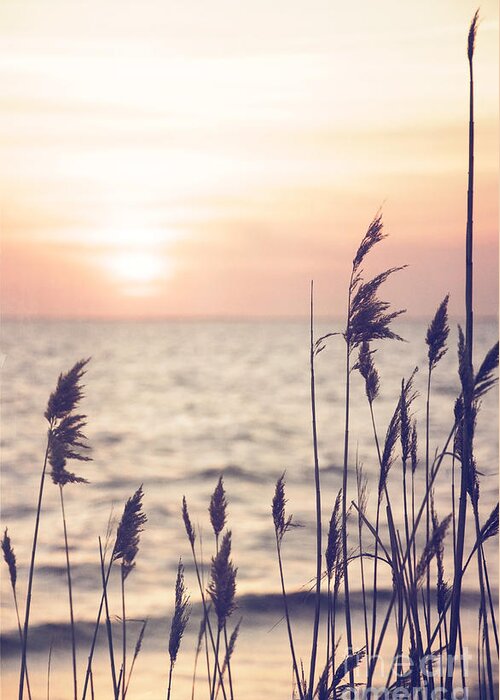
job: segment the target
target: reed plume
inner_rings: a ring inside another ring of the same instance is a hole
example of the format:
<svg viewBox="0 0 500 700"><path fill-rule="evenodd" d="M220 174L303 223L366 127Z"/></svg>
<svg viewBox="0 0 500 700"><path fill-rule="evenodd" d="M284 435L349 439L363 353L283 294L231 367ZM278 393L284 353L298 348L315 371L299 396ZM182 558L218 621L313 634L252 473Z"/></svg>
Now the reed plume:
<svg viewBox="0 0 500 700"><path fill-rule="evenodd" d="M403 310L391 311L389 303L380 299L378 295L381 286L392 274L402 269L401 267L394 267L380 273L368 281L364 281L363 261L372 248L384 238L382 218L379 213L371 222L359 246L353 261L348 291L347 316L344 337L346 344L346 371L344 449L342 490L343 494L342 515L344 525L342 533L344 598L345 610L346 638L349 655L353 652L348 570L348 549L346 521L347 517L348 466L349 456L349 429L351 356L353 351L364 343L385 339L402 339L390 327L393 320L403 313ZM353 684L353 674L350 672L350 683Z"/></svg>
<svg viewBox="0 0 500 700"><path fill-rule="evenodd" d="M125 696L127 695L130 682L133 672L136 661L141 651L144 638L146 630L148 623L148 619L145 619L142 624L136 643L128 677L126 684L125 691Z"/></svg>
<svg viewBox="0 0 500 700"><path fill-rule="evenodd" d="M326 673L325 685L328 686L328 678L330 666L334 667L335 659L335 638L336 616L336 604L341 575L343 569L342 564L342 534L341 513L342 491L341 488L337 494L330 520L329 525L325 556L327 579L327 597L328 601L327 618L327 664L324 673Z"/></svg>
<svg viewBox="0 0 500 700"><path fill-rule="evenodd" d="M8 568L11 587L13 595L14 605L20 641L21 647L22 649L23 637L19 612L16 584L17 582L17 566L15 553L6 527L1 541L1 545L3 556ZM26 683L29 700L31 700L31 691L28 673L26 668Z"/></svg>
<svg viewBox="0 0 500 700"><path fill-rule="evenodd" d="M113 561L121 560L125 579L135 567L135 558L138 552L140 534L143 529L143 525L147 522L147 518L142 509L143 507L142 501L144 494L142 484L126 502L122 516L117 529L116 538L112 557Z"/></svg>
<svg viewBox="0 0 500 700"><path fill-rule="evenodd" d="M415 575L415 585L419 585L427 571L432 559L436 556L438 551L442 548L444 539L451 520L451 514L450 514L440 522L436 524L430 539L426 544L416 568Z"/></svg>
<svg viewBox="0 0 500 700"><path fill-rule="evenodd" d="M425 341L428 347L428 366L431 371L436 367L438 363L447 352L447 341L449 333L448 316L448 310L449 294L447 294L439 306L431 322L428 327Z"/></svg>
<svg viewBox="0 0 500 700"><path fill-rule="evenodd" d="M186 628L190 615L189 597L187 594L184 581L184 567L181 560L179 560L175 589L175 600L174 613L171 624L169 643L169 650L170 664L167 696L167 700L170 700L173 670L179 652L180 644Z"/></svg>
<svg viewBox="0 0 500 700"><path fill-rule="evenodd" d="M207 662L207 671L209 690L211 696L214 691L216 677L214 676L213 682L210 668L208 648L207 630L213 652L216 657L216 671L219 675L220 681L220 686L225 700L226 700L226 693L223 680L220 671L220 665L217 656L215 639L210 621L209 611L210 607L207 603L205 587L199 565L195 547L196 535L190 516L185 495L182 501L181 513L189 543L190 543L195 570L203 607L203 612L205 624L203 631L205 638L205 647Z"/></svg>
<svg viewBox="0 0 500 700"><path fill-rule="evenodd" d="M236 626L230 636L226 652L221 671L222 675L224 674L229 665L235 650L236 644L238 637L240 628L243 618L240 618Z"/></svg>
<svg viewBox="0 0 500 700"><path fill-rule="evenodd" d="M219 552L216 556L212 558L211 575L208 591L212 600L218 621L219 629L221 629L234 610L235 606L236 578L237 570L230 559L231 551L231 532L227 531L223 536Z"/></svg>
<svg viewBox="0 0 500 700"><path fill-rule="evenodd" d="M218 626L215 654L215 662L212 680L211 700L215 697L217 671L220 673L219 660L220 641L221 633L235 608L236 577L237 571L230 558L231 552L231 532L227 531L223 536L218 553L212 558L211 577L208 588L208 592L211 598L217 618Z"/></svg>
<svg viewBox="0 0 500 700"><path fill-rule="evenodd" d="M217 543L218 543L219 536L225 526L227 519L227 500L223 483L223 478L221 475L210 500L209 511L210 519Z"/></svg>
<svg viewBox="0 0 500 700"><path fill-rule="evenodd" d="M122 657L121 680L121 692L122 700L125 698L126 676L126 620L125 597L125 581L135 566L135 559L138 552L140 535L147 518L142 509L143 489L141 485L133 495L127 500L117 531L112 557L112 561L121 560L121 587L122 609Z"/></svg>
<svg viewBox="0 0 500 700"><path fill-rule="evenodd" d="M474 400L477 401L498 383L498 377L493 374L497 370L499 361L499 343L497 342L487 353L474 379Z"/></svg>
<svg viewBox="0 0 500 700"><path fill-rule="evenodd" d="M278 564L284 609L289 643L292 660L292 665L300 700L303 700L304 696L295 650L289 609L285 585L283 565L281 552L282 540L287 531L293 526L293 515L287 516L285 509L287 501L285 494L285 472L278 479L276 485L271 508L274 526Z"/></svg>
<svg viewBox="0 0 500 700"><path fill-rule="evenodd" d="M395 460L395 456L394 452L396 447L397 442L401 432L401 422L400 401L399 400L396 408L391 417L386 433L383 451L381 455L381 460L378 487L378 498L380 502L387 486L387 480L389 472Z"/></svg>
<svg viewBox="0 0 500 700"><path fill-rule="evenodd" d="M82 378L85 373L89 359L82 359L75 364L69 372L60 374L55 389L50 395L44 415L49 425L45 454L40 481L34 532L27 586L26 603L22 641L22 653L18 699L23 700L26 670L28 637L34 572L42 503L47 465L53 447L51 443L55 431L56 436L54 445L60 442L57 429L66 441L65 447L56 447L56 452L59 451L59 461L62 453L68 458L82 459L83 455L78 451L81 447L80 435L75 434L75 427L79 421L72 421L68 418L83 397L83 387L81 383ZM81 457L74 457L77 453Z"/></svg>
<svg viewBox="0 0 500 700"><path fill-rule="evenodd" d="M76 639L71 568L69 552L67 522L65 513L64 494L63 487L69 483L88 483L87 480L67 470L66 465L68 460L90 461L90 457L84 452L90 448L86 442L87 439L83 432L86 424L86 416L70 412L62 417L55 417L54 426L50 432L48 444L48 460L51 467L51 477L54 484L59 486L59 491L66 561L66 569L69 603L73 674L73 692L74 700L78 698L77 679ZM53 415L69 404L62 402L58 407L55 395L53 401L49 400L50 410L49 415ZM73 395L81 398L82 394L81 387L72 387ZM62 384L66 383L64 378Z"/></svg>
<svg viewBox="0 0 500 700"><path fill-rule="evenodd" d="M367 398L370 404L378 397L380 382L378 372L373 361L373 356L377 350L370 350L370 343L364 340L361 344L359 351L358 360L353 367L353 370L358 370L365 381L365 390Z"/></svg>

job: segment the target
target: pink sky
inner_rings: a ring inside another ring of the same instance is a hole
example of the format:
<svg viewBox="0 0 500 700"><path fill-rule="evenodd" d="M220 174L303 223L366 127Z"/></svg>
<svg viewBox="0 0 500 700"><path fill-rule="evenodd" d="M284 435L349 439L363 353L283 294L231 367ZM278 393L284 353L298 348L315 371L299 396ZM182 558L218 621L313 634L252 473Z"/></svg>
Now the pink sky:
<svg viewBox="0 0 500 700"><path fill-rule="evenodd" d="M350 260L367 224L382 203L388 239L373 254L369 270L407 263L411 266L388 284L387 295L414 315L430 315L446 292L451 291L451 313L462 313L467 152L467 68L465 48L468 24L477 5L464 1L405 3L396 1L345 3L319 1L232 2L219 0L207 5L169 0L125 4L112 0L78 3L5 0L0 7L1 160L2 310L6 316L105 317L301 315L307 313L309 279L315 278L319 313L342 314ZM476 54L476 192L475 235L476 313L496 315L498 295L498 8L495 1L482 2Z"/></svg>

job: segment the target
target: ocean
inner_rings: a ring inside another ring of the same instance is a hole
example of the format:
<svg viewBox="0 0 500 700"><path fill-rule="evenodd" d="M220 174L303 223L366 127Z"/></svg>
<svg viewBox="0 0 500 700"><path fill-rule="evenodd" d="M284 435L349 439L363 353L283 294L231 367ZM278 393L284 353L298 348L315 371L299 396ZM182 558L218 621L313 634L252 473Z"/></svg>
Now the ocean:
<svg viewBox="0 0 500 700"><path fill-rule="evenodd" d="M181 516L181 502L184 495L202 542L204 560L208 565L214 548L207 507L220 474L224 477L237 578L238 607L233 620L243 619L233 663L238 699L291 697L291 670L282 611L271 507L275 481L286 471L287 508L301 526L286 534L283 550L287 589L294 593L293 618L300 654L306 660L312 632L312 601L308 593L315 571L315 513L309 370L309 325L307 320L106 322L84 321L4 321L2 325L1 526L8 527L18 562L18 594L23 608L38 489L46 438L45 405L59 375L82 357L90 357L81 410L87 416L92 462L71 462L69 469L89 480L89 484L68 484L65 493L79 639L79 669L82 674L88 652L88 639L100 599L98 537L105 535L109 519L120 517L126 499L143 483L147 523L141 536L136 568L127 580L127 612L132 650L141 619L150 619L129 691L130 700L164 697L168 671L168 637L178 559L182 556L193 610L174 675L174 698L190 698L200 599ZM47 660L51 644L51 700L69 698L68 612L59 490L48 480L45 490L36 564L29 649L30 676L35 697L46 697ZM382 441L402 383L418 365L414 414L418 424L420 463L414 478L419 495L424 484L426 362L425 321L400 321L396 329L407 342L384 341L373 347L382 387L375 405L377 429ZM316 360L319 454L325 531L342 477L344 414L344 343L340 336L330 338ZM349 500L356 497L354 463L357 458L368 480L368 519L374 518L378 470L368 407L360 374L352 372ZM480 517L485 520L498 499L498 395L496 389L484 398L478 419L475 452L481 477ZM430 455L443 445L453 423L453 405L459 390L456 353L456 324L451 323L450 348L432 376ZM6 566L2 569L2 697L16 698L19 663L19 641ZM464 618L472 621L464 631L466 646L477 646L477 576L473 563L465 579ZM452 459L445 459L435 490L436 511L441 519L451 512ZM476 365L497 339L497 321L478 320L475 331ZM357 646L363 643L358 567L351 573ZM110 696L104 631L96 665L96 685ZM498 551L496 541L486 547L492 590L498 597ZM390 472L389 487L395 504L401 504L401 461L397 459ZM318 321L315 335L341 330L340 321ZM118 581L112 581L110 594L114 616L120 616ZM391 577L386 568L380 567L382 595L391 595ZM207 697L201 659L196 697ZM474 542L472 527L467 527L466 553ZM396 526L403 531L402 509L395 509ZM365 530L365 547L371 552L374 544Z"/></svg>

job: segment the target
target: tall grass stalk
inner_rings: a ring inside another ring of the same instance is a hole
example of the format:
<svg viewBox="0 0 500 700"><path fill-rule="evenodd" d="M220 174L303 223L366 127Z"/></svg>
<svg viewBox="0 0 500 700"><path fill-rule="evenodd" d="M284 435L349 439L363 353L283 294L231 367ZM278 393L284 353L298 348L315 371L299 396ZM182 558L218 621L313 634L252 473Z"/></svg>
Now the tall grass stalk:
<svg viewBox="0 0 500 700"><path fill-rule="evenodd" d="M74 700L78 699L77 676L76 643L75 623L74 616L71 569L68 542L67 527L64 504L63 488L62 484L59 484L60 501L63 526L66 563L66 567L68 591L70 619L71 644L72 658L73 682L73 688Z"/></svg>
<svg viewBox="0 0 500 700"><path fill-rule="evenodd" d="M293 516L286 516L285 511L286 502L284 473L278 480L276 484L272 505L272 511L275 533L276 546L282 597L287 628L288 638L292 660L293 672L294 672L300 699L304 700L304 695L302 681L299 672L295 650L287 595L286 591L283 567L281 548L283 538L286 533L293 525Z"/></svg>
<svg viewBox="0 0 500 700"><path fill-rule="evenodd" d="M365 656L367 667L367 674L369 666L369 644L368 621L368 611L366 594L365 577L364 561L363 542L362 537L363 521L361 514L366 512L367 500L367 480L364 476L362 466L359 464L358 455L356 457L356 475L357 491L358 507L359 507L357 520L358 524L358 541L360 560L360 568L362 592L363 610L363 617L365 637L365 648L367 652Z"/></svg>
<svg viewBox="0 0 500 700"><path fill-rule="evenodd" d="M98 540L99 544L100 567L101 573L101 580L105 610L105 620L107 633L109 656L114 698L118 700L119 694L119 688L117 683L115 662L113 638L112 627L109 609L109 602L107 592L107 578L105 570L105 562L101 539L100 536Z"/></svg>
<svg viewBox="0 0 500 700"><path fill-rule="evenodd" d="M9 572L9 576L13 598L16 617L20 641L21 649L23 645L23 635L20 618L16 586L17 580L17 566L15 553L8 533L8 529L6 527L1 542L1 546L4 559L8 567ZM28 672L26 667L26 682L28 697L31 700L31 691Z"/></svg>
<svg viewBox="0 0 500 700"><path fill-rule="evenodd" d="M315 673L318 642L321 600L322 560L322 529L321 506L321 494L317 429L316 406L315 361L316 349L314 329L314 286L311 280L310 297L310 381L312 434L314 461L315 493L316 521L316 584L315 607L309 681L309 693L311 700L315 685Z"/></svg>
<svg viewBox="0 0 500 700"><path fill-rule="evenodd" d="M141 650L144 637L146 629L148 623L148 619L143 621L137 640L131 665L126 684L125 689L125 696L127 695L129 686L136 662Z"/></svg>
<svg viewBox="0 0 500 700"><path fill-rule="evenodd" d="M37 509L35 519L35 524L31 554L26 599L26 604L22 638L21 665L19 687L19 700L23 700L26 669L27 663L27 649L32 593L34 570L40 520L42 502L48 457L49 440L48 438L43 464L38 495ZM51 421L49 425L49 436L53 425Z"/></svg>
<svg viewBox="0 0 500 700"><path fill-rule="evenodd" d="M455 555L455 563L450 621L450 637L448 649L446 688L446 698L451 698L458 628L460 619L460 606L462 582L462 566L466 524L468 471L471 465L472 452L471 439L469 434L471 403L471 397L464 397L464 413L463 448L457 531L457 539ZM465 351L468 374L472 376L473 346L473 217L474 195L474 94L473 61L474 50L478 19L478 11L476 11L469 29L467 54L469 67L469 142L468 165L467 217L466 234L466 283L465 302L466 318Z"/></svg>
<svg viewBox="0 0 500 700"><path fill-rule="evenodd" d="M49 397L47 408L44 415L48 423L48 434L39 487L33 540L32 545L26 599L26 604L23 631L23 640L18 699L23 700L27 659L27 650L34 572L45 480L48 465L56 429L62 425L64 426L71 421L71 414L83 396L83 391L80 381L85 372L88 360L81 360L75 364L69 372L60 375L55 389ZM75 450L71 450L72 447L82 447L79 440L80 436L78 431L73 435L74 443L57 443L62 449L67 448L72 452L71 456L75 457Z"/></svg>

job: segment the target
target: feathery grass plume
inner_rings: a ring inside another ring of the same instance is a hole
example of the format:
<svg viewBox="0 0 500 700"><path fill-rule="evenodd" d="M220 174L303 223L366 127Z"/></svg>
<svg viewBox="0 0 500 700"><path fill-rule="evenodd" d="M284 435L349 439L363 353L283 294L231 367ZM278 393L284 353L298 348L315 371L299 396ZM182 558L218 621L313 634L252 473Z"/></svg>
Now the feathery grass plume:
<svg viewBox="0 0 500 700"><path fill-rule="evenodd" d="M463 452L464 434L464 409L463 400L460 396L456 401L454 410L456 423L457 426L454 438L454 453L459 460L465 473L466 485L467 492L473 504L477 504L479 496L479 483L477 469L474 457L468 459L470 460L466 466ZM476 407L474 403L469 411L469 434L472 438L475 430L477 411Z"/></svg>
<svg viewBox="0 0 500 700"><path fill-rule="evenodd" d="M285 472L277 481L272 502L272 513L274 525L276 542L276 547L280 579L285 616L293 669L297 689L299 693L300 700L304 698L294 645L284 577L283 565L281 553L281 545L284 535L292 525L292 516L286 517L285 510L286 503L285 492Z"/></svg>
<svg viewBox="0 0 500 700"><path fill-rule="evenodd" d="M410 456L411 470L413 474L415 473L419 463L418 454L418 442L417 425L414 419L411 426L410 437Z"/></svg>
<svg viewBox="0 0 500 700"><path fill-rule="evenodd" d="M226 512L227 506L227 500L223 483L223 478L221 475L210 501L209 509L210 519L217 540L225 525L227 518Z"/></svg>
<svg viewBox="0 0 500 700"><path fill-rule="evenodd" d="M364 657L365 653L364 646L363 648L353 653L348 655L338 667L333 675L332 688L337 688L341 681L346 675L351 673L360 663Z"/></svg>
<svg viewBox="0 0 500 700"><path fill-rule="evenodd" d="M495 507L494 507L487 520L481 529L481 543L484 543L488 539L494 537L498 534L499 530L499 506L498 501Z"/></svg>
<svg viewBox="0 0 500 700"><path fill-rule="evenodd" d="M400 411L400 437L402 453L402 459L404 466L411 457L412 451L412 417L410 413L411 406L413 402L419 394L413 390L413 380L419 368L415 368L409 379L405 382L403 379L402 383L399 407Z"/></svg>
<svg viewBox="0 0 500 700"><path fill-rule="evenodd" d="M387 479L389 471L395 459L394 452L397 441L400 435L400 430L401 426L400 419L400 403L399 401L389 423L386 434L383 452L382 451L378 490L378 498L380 502L387 483Z"/></svg>
<svg viewBox="0 0 500 700"><path fill-rule="evenodd" d="M469 61L472 61L473 56L475 48L475 42L476 36L479 17L479 8L475 13L472 20L469 30L467 47L468 51L467 52Z"/></svg>
<svg viewBox="0 0 500 700"><path fill-rule="evenodd" d="M376 339L402 339L390 329L390 322L405 311L388 312L390 304L380 300L377 295L380 287L392 274L404 268L402 267L394 267L379 274L367 282L363 281L363 272L361 265L366 255L375 245L387 236L383 233L382 215L378 214L371 222L353 260L352 272L349 287L349 303L347 327L344 335L350 350L354 349L364 342L368 343Z"/></svg>
<svg viewBox="0 0 500 700"><path fill-rule="evenodd" d="M439 615L443 614L446 608L450 588L444 578L444 540L442 539L436 543L436 548L437 582L437 606ZM432 531L434 536L439 527L439 522L435 508L434 494L434 490L432 490L430 499L431 507Z"/></svg>
<svg viewBox="0 0 500 700"><path fill-rule="evenodd" d="M121 685L121 699L125 699L126 669L126 622L125 599L125 581L135 566L135 559L138 552L140 534L147 519L142 509L143 488L142 483L135 493L127 500L117 531L116 539L112 557L112 562L121 559L121 587L122 609L122 663L120 680L118 682L118 689Z"/></svg>
<svg viewBox="0 0 500 700"><path fill-rule="evenodd" d="M340 489L337 495L330 520L327 543L327 547L325 552L325 556L328 578L331 580L341 555L342 540L341 531L341 507L342 489Z"/></svg>
<svg viewBox="0 0 500 700"><path fill-rule="evenodd" d="M187 503L185 496L183 496L182 505L182 516L184 523L186 531L187 536L190 543L191 547L195 547L194 546L196 535L195 531L192 525L188 510Z"/></svg>
<svg viewBox="0 0 500 700"><path fill-rule="evenodd" d="M184 567L181 559L179 561L175 589L175 601L174 614L172 620L169 641L169 654L172 665L176 662L180 645L190 614L189 596L187 595L184 580Z"/></svg>
<svg viewBox="0 0 500 700"><path fill-rule="evenodd" d="M285 471L276 482L275 493L272 502L272 515L277 539L280 544L284 536L289 529L297 525L293 522L293 515L286 516L285 512L285 508L287 501L285 497Z"/></svg>
<svg viewBox="0 0 500 700"><path fill-rule="evenodd" d="M141 651L145 633L148 622L148 619L145 619L142 624L136 643L129 673L125 688L125 697L126 697L136 661Z"/></svg>
<svg viewBox="0 0 500 700"><path fill-rule="evenodd" d="M433 370L446 353L448 349L446 345L449 333L448 316L448 310L449 294L447 294L439 306L431 323L429 324L425 340L428 347L428 357L429 369Z"/></svg>
<svg viewBox="0 0 500 700"><path fill-rule="evenodd" d="M10 580L13 596L15 612L16 616L21 647L22 649L23 639L16 588L17 576L17 568L15 552L12 546L11 540L8 534L8 530L6 527L1 542L1 546L4 559L8 567ZM31 691L28 673L26 668L26 681L29 700L31 700Z"/></svg>
<svg viewBox="0 0 500 700"><path fill-rule="evenodd" d="M238 637L241 624L243 618L240 618L236 626L230 636L229 641L226 652L221 671L222 676L224 674L231 660L234 653L235 648Z"/></svg>
<svg viewBox="0 0 500 700"><path fill-rule="evenodd" d="M497 342L487 353L478 371L475 376L474 383L474 398L476 401L488 392L497 382L498 378L493 376L494 371L498 368L499 358L499 343Z"/></svg>
<svg viewBox="0 0 500 700"><path fill-rule="evenodd" d="M86 366L91 358L79 360L68 373L60 373L56 388L50 395L45 413L45 417L49 423L64 419L69 413L73 411L83 397L83 387L80 382L86 371Z"/></svg>
<svg viewBox="0 0 500 700"><path fill-rule="evenodd" d="M418 563L415 574L415 586L420 583L432 560L442 546L452 516L450 514L433 528L433 532L431 538L425 545L424 550Z"/></svg>
<svg viewBox="0 0 500 700"><path fill-rule="evenodd" d="M379 391L379 375L373 361L373 356L376 350L370 350L369 342L363 341L360 347L358 359L352 370L358 370L365 381L365 389L366 395L370 404L377 398Z"/></svg>
<svg viewBox="0 0 500 700"><path fill-rule="evenodd" d="M208 591L213 603L218 621L219 629L222 629L235 608L235 603L236 581L237 570L230 559L231 549L231 532L227 531L223 536L219 551L212 559L211 574L211 579L209 583Z"/></svg>
<svg viewBox="0 0 500 700"><path fill-rule="evenodd" d="M8 534L8 530L6 527L4 533L1 543L1 547L3 552L3 556L9 570L10 581L11 583L12 589L16 589L17 573L16 558L11 542L11 540Z"/></svg>
<svg viewBox="0 0 500 700"><path fill-rule="evenodd" d="M143 489L142 484L133 495L127 500L117 531L115 544L112 557L113 561L121 559L122 563L124 577L126 578L135 565L135 558L138 552L139 538L147 518L142 509Z"/></svg>
<svg viewBox="0 0 500 700"><path fill-rule="evenodd" d="M63 486L68 483L88 483L87 480L66 470L67 460L72 459L82 461L91 461L90 457L79 452L90 448L84 441L86 437L82 431L86 424L85 415L69 414L55 424L50 434L48 460L52 468L51 477L54 484Z"/></svg>
<svg viewBox="0 0 500 700"><path fill-rule="evenodd" d="M349 323L345 333L346 340L351 350L365 342L386 339L404 340L390 329L391 322L406 310L401 310L389 312L390 304L378 298L377 294L381 285L393 274L405 268L405 266L391 268L377 275L366 283L358 274L353 281Z"/></svg>
<svg viewBox="0 0 500 700"><path fill-rule="evenodd" d="M191 700L194 700L195 695L196 679L198 663L198 660L201 652L203 640L206 635L206 617L204 613L200 622L195 653L194 665L193 672L192 681ZM209 686L211 689L211 683L209 678Z"/></svg>
<svg viewBox="0 0 500 700"><path fill-rule="evenodd" d="M382 215L380 213L373 218L359 246L353 261L352 267L354 272L357 272L365 257L376 244L388 236L383 233Z"/></svg>
<svg viewBox="0 0 500 700"><path fill-rule="evenodd" d="M83 396L83 388L80 382L84 374L89 359L84 359L77 362L69 372L60 374L55 389L50 395L44 415L49 424L46 451L40 481L33 539L26 597L26 604L22 638L22 654L19 684L19 700L23 700L26 671L26 663L30 614L35 561L46 471L51 451L51 439L58 424L62 424L66 432L66 419L75 408ZM68 452L79 454L72 448L80 445L73 445L68 447ZM80 438L75 438L78 443ZM72 434L70 430L70 439Z"/></svg>

